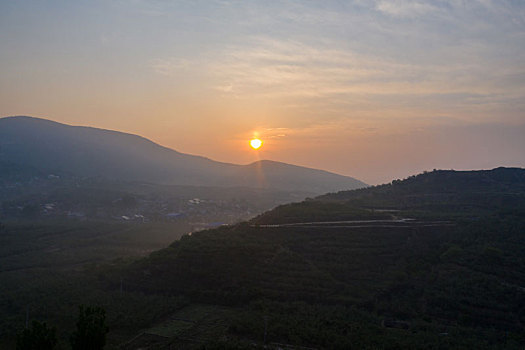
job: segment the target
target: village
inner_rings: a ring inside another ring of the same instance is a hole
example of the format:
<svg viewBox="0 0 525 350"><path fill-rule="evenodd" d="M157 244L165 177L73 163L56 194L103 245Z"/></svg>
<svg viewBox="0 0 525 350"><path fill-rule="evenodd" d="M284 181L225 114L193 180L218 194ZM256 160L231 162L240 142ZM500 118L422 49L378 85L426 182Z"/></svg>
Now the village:
<svg viewBox="0 0 525 350"><path fill-rule="evenodd" d="M80 179L50 174L46 176L34 176L24 179L0 182L0 220L20 219L25 220L49 220L64 219L82 221L88 220L129 222L139 224L149 222L186 222L197 230L235 223L252 217L263 211L266 205L252 200L240 191L222 199L215 195L216 189L210 189L209 194L206 198L206 189L174 189L170 192L150 185L146 191L143 184L119 183L116 190L107 188L115 185L103 179ZM193 196L197 192L199 197Z"/></svg>

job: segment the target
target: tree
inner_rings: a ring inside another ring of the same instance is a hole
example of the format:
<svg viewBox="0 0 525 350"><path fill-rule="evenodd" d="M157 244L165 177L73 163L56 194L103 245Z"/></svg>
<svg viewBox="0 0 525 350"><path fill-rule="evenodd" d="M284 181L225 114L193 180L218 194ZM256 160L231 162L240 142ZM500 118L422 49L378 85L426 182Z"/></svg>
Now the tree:
<svg viewBox="0 0 525 350"><path fill-rule="evenodd" d="M77 329L71 337L72 350L100 350L104 348L106 341L106 335L108 331L108 327L106 326L105 311L102 307L89 307L79 306L79 315L77 323Z"/></svg>
<svg viewBox="0 0 525 350"><path fill-rule="evenodd" d="M46 323L41 323L37 321L33 321L30 329L27 328L17 335L17 341L16 350L50 350L54 349L58 341L56 334L56 328L48 328Z"/></svg>

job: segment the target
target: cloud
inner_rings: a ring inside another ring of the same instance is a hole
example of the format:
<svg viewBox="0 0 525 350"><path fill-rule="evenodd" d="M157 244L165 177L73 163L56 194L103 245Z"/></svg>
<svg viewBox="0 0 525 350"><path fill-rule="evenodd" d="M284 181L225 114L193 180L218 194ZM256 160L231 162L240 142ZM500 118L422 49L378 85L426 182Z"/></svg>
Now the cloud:
<svg viewBox="0 0 525 350"><path fill-rule="evenodd" d="M219 79L224 79L229 82L227 86L233 86L232 90L239 93L279 96L308 96L313 97L353 90L352 83L362 83L376 79L388 79L387 76L400 66L392 63L390 68L387 63L378 64L377 58L365 57L349 51L337 50L329 47L323 48L310 46L296 41L285 41L259 37L251 40L255 44L249 47L231 47L220 55L221 59L217 62L211 64L211 71L215 73Z"/></svg>
<svg viewBox="0 0 525 350"><path fill-rule="evenodd" d="M208 68L215 77L223 82L221 90L234 92L238 95L255 96L323 98L345 95L429 95L446 93L450 95L470 94L479 99L494 93L486 84L481 84L478 77L484 67L475 63L451 62L430 64L426 63L419 64L405 63L390 59L348 50L334 49L335 45L320 45L314 46L296 41L277 40L265 37L251 38L252 46L230 47L220 54L217 62L211 62Z"/></svg>
<svg viewBox="0 0 525 350"><path fill-rule="evenodd" d="M304 116L322 115L323 118L348 117L356 118L365 115L390 115L395 108L398 115L444 115L475 119L489 116L506 118L524 105L525 91L523 61L525 52L519 44L524 38L524 26L516 25L523 16L524 7L514 5L508 1L472 0L380 0L373 2L361 1L344 4L329 2L323 5L293 1L277 7L260 3L244 5L245 14L236 25L218 21L217 25L228 28L226 39L215 44L208 43L186 57L163 57L149 62L156 73L175 78L182 74L199 79L200 86L219 95L221 99L233 98L247 101L263 100L270 105ZM258 35L266 27L265 35Z"/></svg>
<svg viewBox="0 0 525 350"><path fill-rule="evenodd" d="M230 93L234 92L233 89L233 84L227 84L223 85L217 86L214 88L219 91L221 91L225 93Z"/></svg>
<svg viewBox="0 0 525 350"><path fill-rule="evenodd" d="M408 18L417 17L431 13L439 11L439 8L430 4L430 3L422 1L404 0L380 0L376 5L376 10L388 15L395 17L399 17Z"/></svg>
<svg viewBox="0 0 525 350"><path fill-rule="evenodd" d="M170 76L170 77L175 75L182 70L186 70L191 67L192 63L190 60L186 59L174 58L169 59L154 59L150 60L149 64L152 69L157 73L166 76Z"/></svg>

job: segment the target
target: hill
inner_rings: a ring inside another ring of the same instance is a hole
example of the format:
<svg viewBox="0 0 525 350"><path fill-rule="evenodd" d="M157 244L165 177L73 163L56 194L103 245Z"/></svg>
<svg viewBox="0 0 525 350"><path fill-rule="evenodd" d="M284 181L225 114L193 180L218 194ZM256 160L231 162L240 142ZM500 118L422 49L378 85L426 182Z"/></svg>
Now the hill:
<svg viewBox="0 0 525 350"><path fill-rule="evenodd" d="M43 119L27 117L8 117L0 119L0 164L15 164L24 168L30 168L53 174L86 177L102 177L115 180L151 182L155 184L204 186L270 188L292 191L303 191L318 194L337 190L359 188L367 185L355 179L323 171L266 160L246 165L240 165L218 162L202 157L181 153L165 147L139 136L118 132L87 127L71 126Z"/></svg>
<svg viewBox="0 0 525 350"><path fill-rule="evenodd" d="M254 219L253 223L265 224L301 222L319 220L372 219L390 218L403 215L415 218L460 218L479 219L485 215L508 211L525 216L524 200L525 188L525 170L518 168L497 168L492 170L472 171L437 170L410 177L404 180L395 180L388 184L350 191L341 191L320 196L312 200L299 203L285 204L265 213Z"/></svg>
<svg viewBox="0 0 525 350"><path fill-rule="evenodd" d="M242 344L285 343L289 347L360 349L412 349L433 348L519 349L524 347L525 303L525 170L499 168L489 171L434 171L376 187L327 195L295 204L281 206L246 223L196 233L183 237L168 247L132 264L124 270L108 271L103 280L109 290L119 288L112 281L123 275L129 290L154 295L181 295L196 303L218 305L229 310L229 314L221 317L223 327L219 335L210 336L211 325L190 326L164 322L151 330L152 335L162 327L164 334L157 342L190 348L192 344L212 343L221 338L221 346L243 347Z"/></svg>

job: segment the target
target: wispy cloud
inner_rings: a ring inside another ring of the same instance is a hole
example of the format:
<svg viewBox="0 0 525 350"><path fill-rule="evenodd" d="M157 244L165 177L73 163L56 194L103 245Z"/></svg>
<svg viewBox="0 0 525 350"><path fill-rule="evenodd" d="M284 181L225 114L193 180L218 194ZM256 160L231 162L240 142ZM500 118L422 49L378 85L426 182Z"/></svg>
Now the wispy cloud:
<svg viewBox="0 0 525 350"><path fill-rule="evenodd" d="M477 57L477 49L457 47L449 50L450 57L444 57L443 61L414 63L348 49L337 48L337 43L324 42L312 44L294 40L285 40L256 36L249 39L250 45L230 45L214 53L212 57L205 55L192 60L177 58L158 59L150 62L155 72L175 78L179 74L193 74L205 77L208 87L223 95L239 99L264 99L277 103L282 107L308 114L318 114L322 111L323 118L366 115L370 112L389 114L388 109L395 109L398 114L410 115L424 110L428 113L459 113L463 115L471 114L470 118L480 118L489 111L489 107L493 109L520 98L525 96L523 80L516 77L516 68L489 66ZM486 112L480 111L481 106L485 106Z"/></svg>
<svg viewBox="0 0 525 350"><path fill-rule="evenodd" d="M150 60L149 65L153 70L155 72L162 75L169 76L174 76L182 71L187 69L192 66L192 62L188 59L174 58L165 58L163 59L154 59Z"/></svg>
<svg viewBox="0 0 525 350"><path fill-rule="evenodd" d="M433 5L427 1L405 0L380 0L376 5L377 10L391 16L398 17L403 17L407 18L416 17L430 13L439 11L439 8Z"/></svg>
<svg viewBox="0 0 525 350"><path fill-rule="evenodd" d="M518 44L525 36L525 25L520 25L525 6L517 6L510 1L472 0L380 0L376 1L356 1L342 5L329 2L326 6L295 1L286 2L274 16L272 5L265 6L260 3L241 6L247 12L244 19L237 19L246 32L217 45L208 45L199 55L167 57L149 61L154 72L176 79L181 74L198 76L204 86L222 97L251 100L263 99L284 108L310 115L317 114L323 117L390 114L395 107L398 115L432 114L469 116L469 118L482 118L499 110L501 116L511 113L506 105L523 106L519 101L525 98L524 66L525 52ZM260 32L258 25L271 29L263 36L252 32ZM221 8L231 8L230 4L220 2ZM280 35L282 29L287 35ZM259 19L250 21L255 16Z"/></svg>
<svg viewBox="0 0 525 350"><path fill-rule="evenodd" d="M210 63L209 68L219 79L223 79L230 92L238 94L261 95L276 97L292 96L307 97L326 97L331 95L352 94L394 95L407 94L416 95L466 93L482 95L494 92L471 73L480 72L485 68L475 62L469 63L448 62L444 64L414 64L401 62L368 54L363 54L349 50L342 50L331 47L317 47L294 41L275 40L268 38L252 38L254 45L250 47L231 47L220 55L217 62Z"/></svg>

